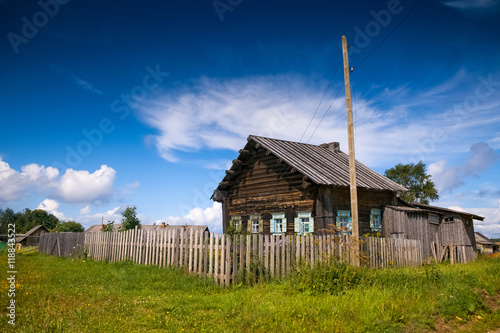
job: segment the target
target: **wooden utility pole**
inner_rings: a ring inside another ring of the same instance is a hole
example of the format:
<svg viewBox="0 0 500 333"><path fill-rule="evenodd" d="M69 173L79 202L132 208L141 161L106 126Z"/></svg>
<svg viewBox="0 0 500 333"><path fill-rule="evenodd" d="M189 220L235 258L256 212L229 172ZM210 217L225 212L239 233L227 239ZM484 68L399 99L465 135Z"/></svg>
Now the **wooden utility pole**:
<svg viewBox="0 0 500 333"><path fill-rule="evenodd" d="M344 65L345 92L346 96L347 117L348 131L349 159L350 187L351 210L353 247L353 263L355 266L359 266L359 238L358 215L357 186L356 188L355 156L354 141L354 136L352 112L352 104L350 86L350 70L348 60L348 50L346 36L342 36L343 59Z"/></svg>

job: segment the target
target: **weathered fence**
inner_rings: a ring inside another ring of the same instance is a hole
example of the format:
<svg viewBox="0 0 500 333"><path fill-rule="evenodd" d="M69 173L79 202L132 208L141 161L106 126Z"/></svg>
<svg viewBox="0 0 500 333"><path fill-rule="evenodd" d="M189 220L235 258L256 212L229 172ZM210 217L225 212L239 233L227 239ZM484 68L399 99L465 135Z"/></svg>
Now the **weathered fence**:
<svg viewBox="0 0 500 333"><path fill-rule="evenodd" d="M89 233L85 234L85 245L89 256L97 260L105 260L111 262L126 260L131 260L139 264L165 266L185 267L189 272L211 277L221 285L235 284L244 281L249 282L283 276L300 265L310 265L334 258L340 261L352 261L352 244L348 236L328 235L317 236L267 235L237 235L231 236L198 231L166 230L145 230L136 229L123 232L109 232ZM384 267L410 265L421 265L422 259L421 241L402 239L363 238L360 243L362 264L374 267Z"/></svg>
<svg viewBox="0 0 500 333"><path fill-rule="evenodd" d="M436 262L440 262L449 259L451 264L453 264L456 262L462 263L466 263L472 260L475 260L477 256L476 252L472 248L472 246L460 245L440 245L437 243L432 242L431 244L432 254Z"/></svg>
<svg viewBox="0 0 500 333"><path fill-rule="evenodd" d="M77 256L81 255L83 250L85 238L85 234L82 232L78 233L74 232L58 232L54 233L45 233L40 236L40 239L38 251L45 254L61 257L66 257Z"/></svg>

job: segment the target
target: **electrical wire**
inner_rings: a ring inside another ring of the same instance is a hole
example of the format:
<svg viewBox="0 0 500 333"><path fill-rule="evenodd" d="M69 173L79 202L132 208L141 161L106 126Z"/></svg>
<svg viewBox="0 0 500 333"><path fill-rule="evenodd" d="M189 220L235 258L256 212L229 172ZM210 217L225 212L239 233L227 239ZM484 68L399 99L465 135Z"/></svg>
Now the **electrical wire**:
<svg viewBox="0 0 500 333"><path fill-rule="evenodd" d="M337 99L339 95L342 88L342 86L340 86L339 90L338 90L336 95L333 101L328 108L324 114L320 121L317 125L315 129L309 138L310 139L306 142L309 143L312 138L320 125L326 116Z"/></svg>
<svg viewBox="0 0 500 333"><path fill-rule="evenodd" d="M341 60L338 65L334 75L331 82L329 84L325 90L321 99L310 121L306 129L302 135L299 141L300 142L302 142L303 137L304 137L308 130L320 107L322 103L327 92L331 86L334 81L339 69L342 62Z"/></svg>
<svg viewBox="0 0 500 333"><path fill-rule="evenodd" d="M384 39L379 45L375 48L364 58L354 66L353 65L353 69L358 67L360 65L365 61L379 49L392 34L406 19L412 12L421 1L422 0L418 0L410 10L401 21L396 26Z"/></svg>

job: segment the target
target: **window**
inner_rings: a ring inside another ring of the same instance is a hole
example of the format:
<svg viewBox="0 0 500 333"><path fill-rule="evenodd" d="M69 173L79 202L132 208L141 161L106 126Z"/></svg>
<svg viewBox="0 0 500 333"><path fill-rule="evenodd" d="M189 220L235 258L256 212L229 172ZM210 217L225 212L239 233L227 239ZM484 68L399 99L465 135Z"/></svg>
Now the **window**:
<svg viewBox="0 0 500 333"><path fill-rule="evenodd" d="M238 216L232 216L231 219L230 224L234 229L236 231L241 231L241 216L237 215Z"/></svg>
<svg viewBox="0 0 500 333"><path fill-rule="evenodd" d="M263 221L260 214L255 214L251 215L247 225L248 227L248 232L255 233L259 233L263 231Z"/></svg>
<svg viewBox="0 0 500 333"><path fill-rule="evenodd" d="M270 232L274 234L284 234L286 231L286 221L285 214L283 213L274 213L272 214L272 218L270 221Z"/></svg>
<svg viewBox="0 0 500 333"><path fill-rule="evenodd" d="M343 234L351 234L352 230L350 210L338 210L337 213L336 223L338 228L343 228L339 231Z"/></svg>
<svg viewBox="0 0 500 333"><path fill-rule="evenodd" d="M370 227L372 231L381 231L381 213L380 209L373 209L371 210L370 219Z"/></svg>
<svg viewBox="0 0 500 333"><path fill-rule="evenodd" d="M428 215L428 220L431 222L435 223L439 223L440 221L439 215L430 213Z"/></svg>
<svg viewBox="0 0 500 333"><path fill-rule="evenodd" d="M444 219L446 223L447 222L454 222L454 218L452 217L448 217Z"/></svg>
<svg viewBox="0 0 500 333"><path fill-rule="evenodd" d="M296 219L295 217L294 224L294 230L297 234L302 235L312 234L314 231L314 219L311 215L311 212L298 212L298 215Z"/></svg>

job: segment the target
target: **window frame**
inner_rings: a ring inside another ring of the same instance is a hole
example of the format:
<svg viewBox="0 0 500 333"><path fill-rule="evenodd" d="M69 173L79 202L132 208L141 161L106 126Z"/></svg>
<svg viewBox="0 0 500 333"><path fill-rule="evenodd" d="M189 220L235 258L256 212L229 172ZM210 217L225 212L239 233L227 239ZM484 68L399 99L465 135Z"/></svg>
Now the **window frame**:
<svg viewBox="0 0 500 333"><path fill-rule="evenodd" d="M314 233L314 217L312 217L312 212L304 211L297 213L297 216L294 220L294 232L298 235L310 235ZM307 217L308 221L303 223L302 219L306 219ZM305 226L307 223L308 231L305 231Z"/></svg>
<svg viewBox="0 0 500 333"><path fill-rule="evenodd" d="M247 228L248 232L254 234L261 233L263 229L263 221L260 214L251 214L247 222ZM257 221L256 228L254 228L254 222Z"/></svg>
<svg viewBox="0 0 500 333"><path fill-rule="evenodd" d="M239 232L240 231L242 230L242 222L241 215L233 215L232 217L231 215L230 226L234 227L235 231Z"/></svg>
<svg viewBox="0 0 500 333"><path fill-rule="evenodd" d="M435 213L430 213L429 211L427 218L429 222L434 224L439 225L441 220L440 215Z"/></svg>
<svg viewBox="0 0 500 333"><path fill-rule="evenodd" d="M352 223L351 210L337 210L336 223L337 227L340 228L347 228L347 230L344 229L339 231L339 234L352 234ZM342 227L340 223L347 223L347 227ZM340 221L340 218L346 218L347 222Z"/></svg>
<svg viewBox="0 0 500 333"><path fill-rule="evenodd" d="M380 208L372 208L370 212L370 227L371 231L380 231L382 230L382 226L381 219L382 213ZM377 223L375 223L374 217L377 216Z"/></svg>
<svg viewBox="0 0 500 333"><path fill-rule="evenodd" d="M286 233L287 227L287 220L285 216L285 213L281 212L279 213L272 213L272 217L270 221L270 233L274 235L283 235ZM276 225L277 220L281 220L281 231L279 232L275 231L277 230Z"/></svg>

